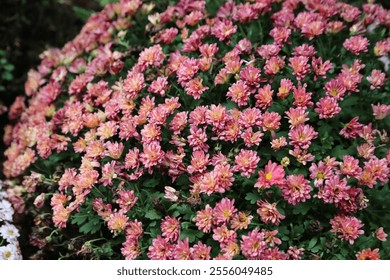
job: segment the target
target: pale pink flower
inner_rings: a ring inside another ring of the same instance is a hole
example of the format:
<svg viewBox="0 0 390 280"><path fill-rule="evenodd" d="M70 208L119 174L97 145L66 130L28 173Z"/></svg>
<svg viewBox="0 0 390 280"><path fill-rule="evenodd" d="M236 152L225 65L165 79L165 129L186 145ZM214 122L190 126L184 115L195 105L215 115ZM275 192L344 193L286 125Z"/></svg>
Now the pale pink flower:
<svg viewBox="0 0 390 280"><path fill-rule="evenodd" d="M298 87L293 87L293 92L294 100L293 104L297 107L301 107L305 109L309 106L313 106L313 102L311 100L312 93L310 92L306 92L306 89L307 85L305 84L302 86L299 82Z"/></svg>
<svg viewBox="0 0 390 280"><path fill-rule="evenodd" d="M375 70L372 70L371 75L367 77L367 81L371 84L370 88L371 90L376 89L382 88L386 80L386 74L381 71L377 69L373 69Z"/></svg>
<svg viewBox="0 0 390 280"><path fill-rule="evenodd" d="M346 89L345 88L337 78L333 78L335 79L332 79L326 83L324 89L326 90L326 94L336 99L337 100L343 100Z"/></svg>
<svg viewBox="0 0 390 280"><path fill-rule="evenodd" d="M141 248L140 248L138 240L132 239L125 239L127 240L123 243L122 244L121 252L123 256L124 256L126 260L133 260L137 258L141 253Z"/></svg>
<svg viewBox="0 0 390 280"><path fill-rule="evenodd" d="M194 150L200 150L207 151L209 147L206 142L207 142L207 135L204 129L200 128L196 128L195 126L191 126L190 129L190 134L187 138L189 144Z"/></svg>
<svg viewBox="0 0 390 280"><path fill-rule="evenodd" d="M249 215L243 212L238 212L238 213L234 215L230 222L231 226L231 227L233 230L242 229L247 229L253 218L253 216L251 215Z"/></svg>
<svg viewBox="0 0 390 280"><path fill-rule="evenodd" d="M307 23L303 24L301 31L304 36L308 37L309 40L311 40L316 37L320 35L325 31L326 24L327 23L321 20L316 20L318 21L314 21Z"/></svg>
<svg viewBox="0 0 390 280"><path fill-rule="evenodd" d="M340 113L341 109L336 99L332 97L328 96L322 98L316 103L317 109L316 107L314 111L319 114L319 118L321 119L325 119L332 118L336 115Z"/></svg>
<svg viewBox="0 0 390 280"><path fill-rule="evenodd" d="M363 127L363 124L362 124L358 122L359 118L360 117L354 117L349 123L345 124L343 129L340 131L340 135L342 135L347 139L351 139L349 138L355 139L359 134Z"/></svg>
<svg viewBox="0 0 390 280"><path fill-rule="evenodd" d="M373 114L375 118L375 119L379 120L383 120L386 116L390 114L390 105L382 104L378 103L377 105L373 105L373 103L371 106L373 110Z"/></svg>
<svg viewBox="0 0 390 280"><path fill-rule="evenodd" d="M287 42L290 35L291 35L291 31L289 28L282 26L284 27L275 27L271 30L269 34L274 40L275 44L282 45L282 44Z"/></svg>
<svg viewBox="0 0 390 280"><path fill-rule="evenodd" d="M334 176L324 181L326 185L322 188L321 188L318 194L318 198L322 199L325 203L337 203L344 199L348 199L348 192L347 192L350 188L351 187L347 185L347 181L344 177L342 180L339 176Z"/></svg>
<svg viewBox="0 0 390 280"><path fill-rule="evenodd" d="M289 59L289 66L293 69L293 73L291 74L295 75L297 80L299 81L305 78L306 74L310 73L310 68L308 62L308 60L309 58L305 56L294 56Z"/></svg>
<svg viewBox="0 0 390 280"><path fill-rule="evenodd" d="M196 216L194 220L199 230L205 233L211 232L210 231L213 224L214 217L214 213L213 208L212 208L207 204L203 210L200 210L196 212Z"/></svg>
<svg viewBox="0 0 390 280"><path fill-rule="evenodd" d="M128 217L121 211L117 212L115 212L110 215L108 221L107 225L109 230L115 234L113 235L116 235L121 232L124 231L126 226L128 222Z"/></svg>
<svg viewBox="0 0 390 280"><path fill-rule="evenodd" d="M257 201L257 203L259 207L257 211L259 215L262 222L266 223L270 223L275 225L279 225L281 220L282 220L286 217L280 213L276 207L276 203L272 203L272 204L267 201L261 200Z"/></svg>
<svg viewBox="0 0 390 280"><path fill-rule="evenodd" d="M180 234L180 223L178 218L166 216L162 221L161 225L162 235L163 237L172 242L176 242L179 240Z"/></svg>
<svg viewBox="0 0 390 280"><path fill-rule="evenodd" d="M158 165L162 161L164 154L159 143L157 142L152 142L152 143L144 145L142 154L140 152L139 158L140 162L145 166L143 167L149 168Z"/></svg>
<svg viewBox="0 0 390 280"><path fill-rule="evenodd" d="M249 128L255 126L260 126L261 124L261 118L262 114L260 110L257 108L246 108L245 110L241 111L240 112L239 120L238 121L241 127L244 128Z"/></svg>
<svg viewBox="0 0 390 280"><path fill-rule="evenodd" d="M262 140L261 138L264 134L260 131L254 132L253 131L252 127L248 128L241 134L241 137L244 141L246 147L250 147L254 145L259 145Z"/></svg>
<svg viewBox="0 0 390 280"><path fill-rule="evenodd" d="M261 158L257 155L256 151L248 150L243 150L245 149L241 150L239 154L235 156L235 166L233 167L233 171L238 172L240 171L242 176L249 178L254 172L260 159Z"/></svg>
<svg viewBox="0 0 390 280"><path fill-rule="evenodd" d="M123 82L123 89L125 93L127 98L132 99L136 99L141 90L145 87L144 76L142 73L134 72L129 72L126 78Z"/></svg>
<svg viewBox="0 0 390 280"><path fill-rule="evenodd" d="M288 112L286 112L287 117L285 117L289 120L290 126L290 127L294 127L304 123L310 119L308 118L307 117L308 113L305 109L301 108L293 108L291 107Z"/></svg>
<svg viewBox="0 0 390 280"><path fill-rule="evenodd" d="M375 235L377 239L383 242L386 242L387 240L387 236L389 235L384 232L383 227L379 227L375 232Z"/></svg>
<svg viewBox="0 0 390 280"><path fill-rule="evenodd" d="M281 124L280 122L281 120L281 116L276 112L271 112L267 111L263 114L262 118L262 122L261 125L264 131L272 131L270 132L277 130Z"/></svg>
<svg viewBox="0 0 390 280"><path fill-rule="evenodd" d="M148 89L148 93L149 92L161 95L163 98L169 88L168 81L168 77L159 77L151 83Z"/></svg>
<svg viewBox="0 0 390 280"><path fill-rule="evenodd" d="M125 213L131 210L135 204L138 199L139 198L135 197L134 192L133 190L120 190L116 193L120 196L119 197L115 202L119 204L120 209Z"/></svg>
<svg viewBox="0 0 390 280"><path fill-rule="evenodd" d="M339 215L330 220L331 227L333 228L329 231L336 233L338 237L342 240L346 240L347 241L352 245L354 242L359 236L364 233L364 231L360 229L365 225L362 224L360 220L355 217L351 216L347 216Z"/></svg>
<svg viewBox="0 0 390 280"><path fill-rule="evenodd" d="M242 239L240 245L242 253L246 258L251 260L260 259L261 256L263 252L267 247L267 245L265 241L264 240L264 234L258 231L258 229L257 228L247 233L249 234L247 235L242 235Z"/></svg>
<svg viewBox="0 0 390 280"><path fill-rule="evenodd" d="M310 58L317 54L315 47L307 44L303 44L295 47L294 48L292 55L295 56L305 56Z"/></svg>
<svg viewBox="0 0 390 280"><path fill-rule="evenodd" d="M288 145L286 138L283 136L281 136L281 137L273 139L271 142L271 148L276 151L277 151L284 147Z"/></svg>
<svg viewBox="0 0 390 280"><path fill-rule="evenodd" d="M184 87L187 83L189 81L193 78L198 71L199 69L199 61L193 58L186 58L182 63L178 65L177 73L178 81Z"/></svg>
<svg viewBox="0 0 390 280"><path fill-rule="evenodd" d="M194 247L190 249L190 253L191 259L196 260L209 260L210 258L211 246L208 246L204 244L200 241L198 241L198 243L193 246Z"/></svg>
<svg viewBox="0 0 390 280"><path fill-rule="evenodd" d="M260 79L260 69L249 65L242 69L241 69L240 73L240 77L252 90L258 87L259 87Z"/></svg>
<svg viewBox="0 0 390 280"><path fill-rule="evenodd" d="M178 196L179 193L173 188L169 186L165 186L165 193L164 198L165 198L173 202L176 202L177 201L179 197Z"/></svg>
<svg viewBox="0 0 390 280"><path fill-rule="evenodd" d="M359 166L359 160L354 158L354 157L348 155L344 155L346 156L343 156L343 163L340 164L340 169L341 173L345 175L349 178L350 177L355 177L355 178L359 176L362 170Z"/></svg>
<svg viewBox="0 0 390 280"><path fill-rule="evenodd" d="M187 94L193 96L194 99L200 99L200 98L203 93L204 92L210 88L202 84L203 80L200 78L196 77L188 82L186 85L185 90Z"/></svg>
<svg viewBox="0 0 390 280"><path fill-rule="evenodd" d="M216 226L213 230L213 234L212 238L216 241L220 243L221 245L225 245L229 243L230 242L236 242L237 233L233 230L229 230L227 226L224 223L224 225L217 227Z"/></svg>
<svg viewBox="0 0 390 280"><path fill-rule="evenodd" d="M197 172L199 173L203 173L206 169L206 168L209 163L209 154L205 154L203 151L199 150L198 151L194 151L191 158L191 163L187 168L188 173L192 174L193 173Z"/></svg>
<svg viewBox="0 0 390 280"><path fill-rule="evenodd" d="M172 255L174 247L173 245L168 242L169 241L165 239L158 235L157 237L152 240L152 245L148 247L149 253L148 251L147 255L151 260L168 260L172 259Z"/></svg>
<svg viewBox="0 0 390 280"><path fill-rule="evenodd" d="M234 206L234 204L235 200L233 199L231 200L227 198L223 198L220 202L216 203L215 207L214 208L214 216L215 220L214 220L217 224L221 224L228 223L233 217L237 210Z"/></svg>
<svg viewBox="0 0 390 280"><path fill-rule="evenodd" d="M266 109L272 105L273 99L273 92L275 92L271 89L271 85L268 84L263 87L258 89L258 93L255 95L256 101L256 107L260 107L262 109Z"/></svg>
<svg viewBox="0 0 390 280"><path fill-rule="evenodd" d="M358 36L354 36L345 40L343 44L343 47L356 55L358 55L363 52L367 52L368 51L367 46L368 48L369 43L368 39L359 35Z"/></svg>
<svg viewBox="0 0 390 280"><path fill-rule="evenodd" d="M287 252L290 257L290 259L295 260L300 260L305 250L304 248L298 248L294 246L295 247L290 246Z"/></svg>
<svg viewBox="0 0 390 280"><path fill-rule="evenodd" d="M229 41L231 36L237 31L237 26L233 25L232 21L225 19L218 19L215 23L211 30L211 34L213 35L221 41Z"/></svg>
<svg viewBox="0 0 390 280"><path fill-rule="evenodd" d="M292 128L288 134L288 135L290 139L290 144L299 147L303 149L308 149L311 144L311 140L317 138L318 133L314 131L313 127L307 124L308 125L302 125L302 124Z"/></svg>
<svg viewBox="0 0 390 280"><path fill-rule="evenodd" d="M230 86L226 95L226 96L231 98L232 101L237 103L239 107L246 106L250 96L249 88L245 82L241 80L237 81L237 82Z"/></svg>
<svg viewBox="0 0 390 280"><path fill-rule="evenodd" d="M302 174L297 174L299 175L290 175L286 177L286 183L281 186L282 194L285 200L287 200L289 204L295 205L299 203L300 202L304 202L311 197L310 195L311 187L308 180L306 180Z"/></svg>
<svg viewBox="0 0 390 280"><path fill-rule="evenodd" d="M285 66L285 62L284 59L285 57L274 56L266 60L264 67L264 73L267 75L275 75L279 73Z"/></svg>
<svg viewBox="0 0 390 280"><path fill-rule="evenodd" d="M178 240L178 242L173 251L173 259L178 260L189 260L190 258L190 251L189 240L187 236L184 240Z"/></svg>
<svg viewBox="0 0 390 280"><path fill-rule="evenodd" d="M280 98L284 99L285 98L289 95L292 88L293 88L293 84L291 80L284 78L280 81L280 86L278 90L277 97Z"/></svg>

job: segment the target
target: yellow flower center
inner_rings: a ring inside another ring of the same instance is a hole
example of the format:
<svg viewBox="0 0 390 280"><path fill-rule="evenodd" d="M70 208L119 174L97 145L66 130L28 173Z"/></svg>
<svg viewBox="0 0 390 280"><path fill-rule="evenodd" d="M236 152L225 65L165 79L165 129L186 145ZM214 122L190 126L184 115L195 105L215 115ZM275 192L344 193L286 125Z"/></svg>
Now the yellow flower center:
<svg viewBox="0 0 390 280"><path fill-rule="evenodd" d="M8 252L5 252L5 258L8 259L12 256L10 255L12 255L10 251L6 251Z"/></svg>
<svg viewBox="0 0 390 280"><path fill-rule="evenodd" d="M324 173L322 172L318 172L316 177L318 178L316 179L323 179L324 177Z"/></svg>
<svg viewBox="0 0 390 280"><path fill-rule="evenodd" d="M267 181L271 180L272 178L272 173L266 173L266 176L265 177Z"/></svg>

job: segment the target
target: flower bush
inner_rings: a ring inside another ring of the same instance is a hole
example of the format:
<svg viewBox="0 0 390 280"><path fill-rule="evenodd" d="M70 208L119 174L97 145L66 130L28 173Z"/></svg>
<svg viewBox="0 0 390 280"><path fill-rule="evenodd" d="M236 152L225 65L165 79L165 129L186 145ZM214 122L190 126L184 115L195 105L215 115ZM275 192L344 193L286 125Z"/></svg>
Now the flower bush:
<svg viewBox="0 0 390 280"><path fill-rule="evenodd" d="M122 0L105 6L102 12L92 15L76 38L61 49L51 49L43 53L39 69L30 71L25 86L26 95L18 98L9 110L10 125L6 126L4 174L20 187L13 194L14 207L32 219L29 242L37 248L34 258L142 259L390 259L390 248L386 232L390 231L389 182L390 154L388 132L390 121L388 67L390 11L372 2L356 6L332 0L205 1L201 0L159 1Z"/></svg>

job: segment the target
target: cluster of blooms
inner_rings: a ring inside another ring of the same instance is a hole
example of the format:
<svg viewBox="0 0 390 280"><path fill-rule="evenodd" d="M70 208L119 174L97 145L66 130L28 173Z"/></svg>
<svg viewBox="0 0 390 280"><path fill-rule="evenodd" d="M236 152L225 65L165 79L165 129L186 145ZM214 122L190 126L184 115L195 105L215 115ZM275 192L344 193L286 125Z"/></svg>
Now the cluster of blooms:
<svg viewBox="0 0 390 280"><path fill-rule="evenodd" d="M18 238L20 236L18 228L13 224L13 220L14 210L11 203L7 199L8 195L5 189L2 181L0 181L0 260L19 260L23 258L20 252Z"/></svg>
<svg viewBox="0 0 390 280"><path fill-rule="evenodd" d="M127 259L146 257L153 259L229 259L242 257L249 259L299 259L304 255L307 240L288 246L278 228L286 220L291 220L291 209L310 202L313 208L332 206L334 215L326 225L329 234L352 244L369 229L365 228L360 213L369 206L367 192L388 184L390 169L390 151L385 119L390 113L390 105L380 100L388 96L388 78L378 58L387 56L390 51L390 38L369 35L376 30L389 30L390 12L377 4L365 4L360 8L333 0L294 0L226 1L212 17L208 14L205 0L182 0L160 12L153 12L154 5L137 0L120 0L90 18L78 36L62 48L46 51L37 70L31 70L25 85L26 97L18 97L9 110L9 119L15 123L6 127L5 142L10 147L5 151L4 174L8 177L21 177L43 160L50 161L59 154L64 158L50 203L54 225L59 228L67 228L75 215L89 204L94 212L88 215L98 215L114 237L126 236L120 253ZM37 211L44 204L44 196L34 188L42 178L33 172L23 182L28 194L34 196ZM158 208L160 203L164 209L160 223L146 219L144 209ZM204 237L193 244L181 229L184 225ZM378 250L359 248L358 258L377 258ZM360 98L370 106L363 117L359 107L349 103ZM133 28L149 35L148 41L133 41ZM333 148L339 141L353 148L341 154L335 154ZM153 188L143 187L149 177L161 181ZM192 207L192 215L185 215L176 208ZM138 27L134 21L148 18L148 25ZM245 193L257 196L253 203L246 202ZM386 233L380 227L378 234L380 240L386 240ZM145 195L158 192L157 200ZM334 50L332 44L341 47L341 54ZM54 174L42 174L51 179ZM325 40L331 42L327 50ZM211 248L217 242L220 248ZM375 61L366 65L365 60Z"/></svg>

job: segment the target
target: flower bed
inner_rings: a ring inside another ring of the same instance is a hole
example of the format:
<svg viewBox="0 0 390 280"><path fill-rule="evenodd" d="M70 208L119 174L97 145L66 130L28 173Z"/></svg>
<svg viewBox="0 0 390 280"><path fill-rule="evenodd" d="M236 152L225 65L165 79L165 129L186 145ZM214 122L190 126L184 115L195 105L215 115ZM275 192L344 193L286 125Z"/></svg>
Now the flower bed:
<svg viewBox="0 0 390 280"><path fill-rule="evenodd" d="M388 67L390 12L376 4L365 4L359 7L333 1L181 1L169 6L162 1L120 0L91 17L76 38L61 49L51 49L42 54L42 61L37 70L31 70L25 86L26 96L18 98L8 111L13 124L6 127L5 141L9 147L5 153L4 174L23 188L14 195L25 205L25 215L33 220L29 240L38 249L35 258L136 259L390 259L390 247L386 238L390 223L388 212L390 151L387 133L390 126L389 84L386 72Z"/></svg>

